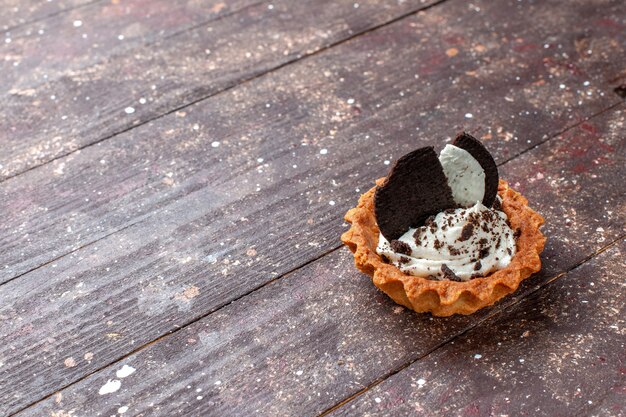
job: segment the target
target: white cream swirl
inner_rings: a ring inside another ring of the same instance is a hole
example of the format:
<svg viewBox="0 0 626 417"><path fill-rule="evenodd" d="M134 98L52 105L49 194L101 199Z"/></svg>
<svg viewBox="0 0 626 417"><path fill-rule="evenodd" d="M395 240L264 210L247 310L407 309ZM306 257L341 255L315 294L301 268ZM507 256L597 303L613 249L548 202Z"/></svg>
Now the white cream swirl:
<svg viewBox="0 0 626 417"><path fill-rule="evenodd" d="M406 274L434 279L447 279L459 281L466 281L479 276L484 276L492 272L506 267L514 256L516 248L514 234L508 225L506 215L501 211L488 208L478 202L472 207L447 210L438 214L433 218L427 220L426 225L416 229L412 228L397 240L389 242L380 234L377 253L385 257Z"/></svg>

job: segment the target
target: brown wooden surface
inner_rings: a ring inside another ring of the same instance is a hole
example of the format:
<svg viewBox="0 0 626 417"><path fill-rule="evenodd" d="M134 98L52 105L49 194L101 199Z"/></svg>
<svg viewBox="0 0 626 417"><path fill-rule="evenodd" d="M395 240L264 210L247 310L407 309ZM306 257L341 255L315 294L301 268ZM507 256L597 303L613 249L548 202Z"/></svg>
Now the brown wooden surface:
<svg viewBox="0 0 626 417"><path fill-rule="evenodd" d="M180 9L181 19L173 24L182 27L169 32L169 36L152 35L162 39L117 55L109 53L110 47L120 44L119 35L143 31L123 22L133 21L133 16L111 17L116 35L112 38L109 32L101 35L104 45L96 49L91 38L70 42L68 38L85 31L92 17L89 13L76 18L85 20L80 28L74 28L72 19L64 19L63 26L55 28L63 39L52 63L44 61L43 73L53 72L55 80L35 87L28 87L34 80L18 78L18 88L13 88L0 104L4 110L0 118L1 140L11 143L0 162L0 179L7 178L51 160L76 151L208 97L235 85L380 25L425 7L429 2L400 2L390 7L383 7L374 0L362 1L355 10L353 1L320 0L313 2L300 2L285 0L254 3L250 0L246 9L238 2L240 10L217 20L205 18L205 22L184 30L194 13L193 7ZM172 18L170 3L163 1L160 8L151 5L166 18ZM34 77L43 77L42 70L33 62ZM138 5L136 12L141 20L145 7ZM62 57L73 58L74 64L68 67ZM11 69L19 74L30 71L18 67ZM81 53L90 53L91 58L83 58ZM106 16L107 8L97 12ZM99 34L103 31L96 26L95 33Z"/></svg>
<svg viewBox="0 0 626 417"><path fill-rule="evenodd" d="M624 364L626 360L625 314L626 295L623 271L626 266L626 241L621 240L593 259L495 316L456 340L399 372L337 410L330 416L421 416L444 415L477 416L500 415L538 416L613 416L626 414L626 380Z"/></svg>
<svg viewBox="0 0 626 417"><path fill-rule="evenodd" d="M25 25L36 22L43 21L56 15L68 12L93 3L100 2L104 0L60 0L56 1L24 0L4 0L2 3L2 13L0 16L0 29L4 32L10 32Z"/></svg>
<svg viewBox="0 0 626 417"><path fill-rule="evenodd" d="M154 1L155 11L130 1L121 17L95 23L91 30L111 46L97 51L87 44L74 46L69 29L86 29L91 10L115 10L116 4L98 2L49 17L38 23L58 32L60 39L34 47L30 40L11 40L27 64L22 73L7 73L4 83L33 91L6 94L1 158L5 175L0 190L0 277L0 414L57 415L111 415L127 405L129 414L157 415L312 415L361 403L359 399L342 406L347 399L389 378L409 398L414 395L406 371L443 351L455 353L454 339L466 331L487 335L491 321L531 292L591 259L624 236L624 105L613 89L624 82L624 5L616 1L540 2L403 2L390 7L374 2L316 2L230 3L207 12L194 3L175 3L171 16ZM398 309L353 268L348 250L338 249L343 214L387 167L386 163L421 145L441 145L462 127L482 137L501 165L501 175L523 192L546 218L549 241L543 256L544 269L514 296L473 316L437 320ZM138 369L115 394L99 396L97 391L126 362ZM209 70L195 53L216 41L224 53L219 70ZM128 100L155 84L157 93L131 115L123 113ZM113 43L111 34L134 22L139 28L124 47ZM606 415L619 399L600 386L593 395L607 394ZM482 413L489 402L479 390L470 393ZM59 103L34 102L56 91L65 91ZM60 147L50 146L51 132L61 132ZM618 349L622 341L616 335L603 339ZM385 25L389 21L432 4L428 9ZM74 102L73 97L89 94L89 104ZM42 71L54 75L48 82L37 79ZM465 367L465 379L481 378ZM452 404L449 412L462 412L461 403ZM571 392L571 379L557 393ZM259 51L240 61L251 47Z"/></svg>
<svg viewBox="0 0 626 417"><path fill-rule="evenodd" d="M30 98L24 105L29 105L34 101L39 101L38 107L48 108L56 103L64 103L63 83L70 79L80 80L78 86L68 91L71 96L81 100L83 111L89 109L85 92L89 83L96 80L88 76L93 73L102 83L104 62L119 59L119 55L141 53L142 49L154 50L158 54L158 43L164 39L194 28L206 28L220 18L226 18L246 8L259 4L259 0L234 0L219 3L153 1L97 1L12 30L6 38L11 41L1 46L6 57L0 64L3 75L0 86L3 93ZM39 121L38 129L47 127L43 120Z"/></svg>
<svg viewBox="0 0 626 417"><path fill-rule="evenodd" d="M88 414L101 410L110 413L127 404L137 415L157 410L164 415L215 414L247 415L257 412L263 415L316 415L348 398L392 371L423 356L472 327L479 326L486 316L495 314L533 290L558 277L623 236L624 207L613 193L626 170L623 156L608 148L622 143L620 129L626 118L624 109L604 114L594 125L599 142L594 143L583 126L540 146L500 168L503 176L517 182L546 218L550 238L544 254L544 268L517 293L501 303L474 316L443 319L415 314L395 305L371 285L368 278L354 270L352 257L347 249L342 248L181 330L61 391L62 401L53 396L28 412L32 415L76 409ZM138 369L135 379L123 380L123 388L113 395L99 396L97 392L125 363ZM564 149L589 155L589 161L606 157L602 169L577 173L576 162L563 153ZM90 345L66 354L79 359L87 352L93 352L95 362L103 347ZM599 217L600 210L587 211L598 197L603 198L611 217ZM192 306L205 303L205 289L187 301ZM89 368L90 364L81 360L76 368ZM63 368L62 355L52 362ZM565 213L570 227L561 227ZM551 162L538 169L537 161ZM545 177L536 185L538 172ZM141 329L130 333L135 340ZM46 356L53 358L56 348ZM312 393L306 387L315 387Z"/></svg>

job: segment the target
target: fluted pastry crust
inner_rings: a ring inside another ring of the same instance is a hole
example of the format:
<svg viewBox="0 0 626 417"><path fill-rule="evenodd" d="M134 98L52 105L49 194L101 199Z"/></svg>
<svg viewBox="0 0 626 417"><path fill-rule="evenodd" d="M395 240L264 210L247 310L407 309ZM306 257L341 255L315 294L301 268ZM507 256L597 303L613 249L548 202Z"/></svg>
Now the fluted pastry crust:
<svg viewBox="0 0 626 417"><path fill-rule="evenodd" d="M445 280L438 281L405 274L392 264L384 262L376 252L379 236L379 232L374 213L374 187L361 196L357 206L346 213L345 218L351 225L350 229L340 237L354 254L356 268L371 276L375 285L399 304L418 312L429 312L436 316L449 316L455 314L471 314L479 309L492 304L506 295L514 292L522 281L541 269L541 263L539 255L543 250L546 238L538 228L544 223L543 217L528 207L528 200L507 185L507 181L499 180L498 193L502 199L502 208L508 218L511 229L517 231L516 246L516 253L507 267L482 278L477 278L464 282ZM377 179L377 184L381 185L385 178Z"/></svg>

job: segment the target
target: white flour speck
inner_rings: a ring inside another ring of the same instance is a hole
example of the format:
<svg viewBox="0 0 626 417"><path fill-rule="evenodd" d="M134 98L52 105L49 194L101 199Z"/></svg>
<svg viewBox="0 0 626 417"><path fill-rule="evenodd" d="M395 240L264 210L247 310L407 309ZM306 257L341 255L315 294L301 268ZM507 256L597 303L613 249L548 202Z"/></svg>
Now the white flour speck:
<svg viewBox="0 0 626 417"><path fill-rule="evenodd" d="M216 141L212 142L211 146L214 148L216 148L220 146L220 142Z"/></svg>
<svg viewBox="0 0 626 417"><path fill-rule="evenodd" d="M321 149L320 151L320 154L325 155L328 153L328 150L324 148L325 149Z"/></svg>
<svg viewBox="0 0 626 417"><path fill-rule="evenodd" d="M123 406L118 408L118 412L119 414L123 414L128 411L129 406Z"/></svg>
<svg viewBox="0 0 626 417"><path fill-rule="evenodd" d="M126 114L131 114L135 112L135 109L134 108L129 106L130 107L126 107L125 110L124 110Z"/></svg>
<svg viewBox="0 0 626 417"><path fill-rule="evenodd" d="M377 397L374 399L376 403L380 403L381 401L382 400L378 397Z"/></svg>
<svg viewBox="0 0 626 417"><path fill-rule="evenodd" d="M302 370L298 370L297 372L296 370L296 375L300 376L301 374L302 376L303 372Z"/></svg>
<svg viewBox="0 0 626 417"><path fill-rule="evenodd" d="M336 204L335 201L331 200L330 202L329 200L329 205L334 206Z"/></svg>
<svg viewBox="0 0 626 417"><path fill-rule="evenodd" d="M423 386L426 382L424 379L420 378L417 382L417 383L419 386Z"/></svg>
<svg viewBox="0 0 626 417"><path fill-rule="evenodd" d="M349 98L347 101L347 104L352 104L356 101L352 98Z"/></svg>
<svg viewBox="0 0 626 417"><path fill-rule="evenodd" d="M99 395L104 395L108 394L113 393L119 390L121 386L121 381L117 380L108 380L108 382L102 386L99 390Z"/></svg>
<svg viewBox="0 0 626 417"><path fill-rule="evenodd" d="M73 26L76 27L81 27L83 23L81 20L76 20L74 21L73 22Z"/></svg>
<svg viewBox="0 0 626 417"><path fill-rule="evenodd" d="M480 354L475 354L474 357L474 359L481 359L482 357L482 355Z"/></svg>
<svg viewBox="0 0 626 417"><path fill-rule="evenodd" d="M466 116L464 117L469 119L473 118L473 114L471 113L466 113L465 115Z"/></svg>
<svg viewBox="0 0 626 417"><path fill-rule="evenodd" d="M116 376L119 378L125 378L129 376L134 373L136 369L128 365L124 365L121 369L116 372Z"/></svg>

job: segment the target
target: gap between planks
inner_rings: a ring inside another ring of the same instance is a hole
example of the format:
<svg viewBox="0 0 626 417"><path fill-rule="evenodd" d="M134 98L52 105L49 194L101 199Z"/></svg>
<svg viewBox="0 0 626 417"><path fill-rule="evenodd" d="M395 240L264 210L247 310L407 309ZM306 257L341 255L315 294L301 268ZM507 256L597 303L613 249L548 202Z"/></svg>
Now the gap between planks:
<svg viewBox="0 0 626 417"><path fill-rule="evenodd" d="M39 403L48 399L57 393L70 387L71 386L84 380L96 373L109 367L159 342L164 339L173 335L191 325L201 320L231 304L265 287L280 279L293 273L301 269L342 248L343 244L331 248L319 255L287 271L281 275L274 278L252 289L238 297L227 302L220 304L208 312L196 317L172 330L112 361L86 374L70 383L60 387L55 391L15 411L10 417L14 416L31 407Z"/></svg>
<svg viewBox="0 0 626 417"><path fill-rule="evenodd" d="M227 92L239 86L244 85L264 76L275 72L294 63L313 57L330 49L336 47L352 40L358 37L385 27L451 0L438 0L430 4L420 7L414 11L407 12L385 22L355 33L342 39L324 46L312 52L306 53L253 75L233 82L214 92L174 107L169 110L151 117L131 126L112 133L83 146L78 147L71 151L52 158L40 164L32 166L20 172L8 176L0 180L0 184L6 181L70 155L87 148L98 144L139 127L194 105L203 101ZM260 5L268 0L244 7L235 12L217 18L211 21L218 20L250 7ZM206 22L173 34L167 37L179 35L189 30L198 28L210 22ZM143 47L150 45L151 43L140 46Z"/></svg>
<svg viewBox="0 0 626 417"><path fill-rule="evenodd" d="M115 234L133 226L139 224L148 219L165 208L163 208L143 216L136 221L111 232L92 242L87 243L54 258L15 276L4 282L0 283L0 287L41 268L49 264L57 261L71 254L83 249L91 246ZM575 128L586 122L618 107L623 104L621 100L589 116L584 117L575 123L562 129L531 147L518 153L498 164L498 166L502 166L526 153L574 128ZM271 280L272 282L328 254L341 247L340 245L327 250L329 251L311 260L306 261L302 264ZM241 297L247 295L251 292L261 288L266 284L253 289ZM240 297L233 301L237 301ZM34 167L30 169L38 168Z"/></svg>
<svg viewBox="0 0 626 417"><path fill-rule="evenodd" d="M460 332L448 339L443 341L430 350L391 371L379 378L369 385L319 414L318 417L324 417L346 405L355 399L359 397L415 363L423 359L466 334L491 319L501 314L502 312L511 308L523 301L533 294L567 274L578 268L607 250L616 245L623 239L626 239L626 234L624 234L609 243L583 259L568 269L550 278L543 283L530 290L512 303L500 306L474 324L467 327Z"/></svg>
<svg viewBox="0 0 626 417"><path fill-rule="evenodd" d="M330 248L323 253L250 290L238 297L215 307L211 310L184 323L174 329L163 334L122 356L86 374L72 382L60 387L55 391L22 407L8 417L14 416L31 407L48 399L58 392L62 391L115 364L173 335L191 325L219 311L225 307L255 292L260 290L281 279L343 248L343 243ZM517 304L524 299L602 253L626 237L626 235L622 235L606 245L587 256L566 270L550 278L540 285L524 294L517 300L509 304L497 308L489 314L450 338L441 342L424 354L407 362L379 378L369 385L361 390L322 412L319 417L325 416L375 387L394 375L460 337L505 310ZM586 117L543 140L540 144L545 143L580 125L613 109L624 103L618 102L590 116ZM104 237L72 251L55 259L56 260L89 246L116 233L141 222L153 214L111 233ZM525 150L497 165L504 165L529 151ZM33 269L29 272L39 269L53 260ZM537 148L534 145L531 149Z"/></svg>
<svg viewBox="0 0 626 417"><path fill-rule="evenodd" d="M93 5L97 3L103 2L106 0L93 0L85 3L64 9L56 11L46 15L42 16L14 25L2 30L0 34L5 34L14 30L19 29L25 26L36 23L44 21L56 16Z"/></svg>

